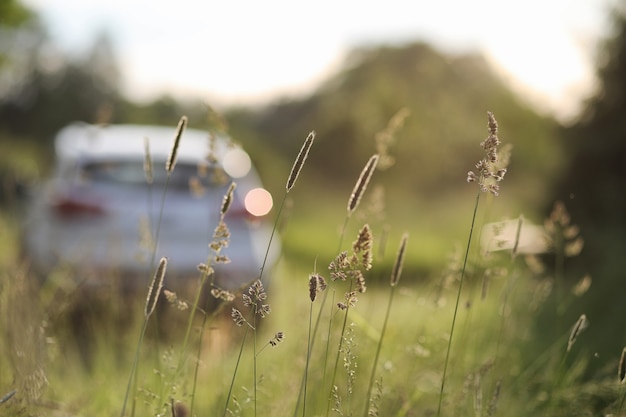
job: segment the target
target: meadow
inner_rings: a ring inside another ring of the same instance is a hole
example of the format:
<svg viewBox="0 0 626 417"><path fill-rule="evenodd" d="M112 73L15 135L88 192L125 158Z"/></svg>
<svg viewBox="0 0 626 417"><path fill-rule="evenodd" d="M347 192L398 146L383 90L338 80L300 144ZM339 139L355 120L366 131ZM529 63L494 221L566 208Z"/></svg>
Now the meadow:
<svg viewBox="0 0 626 417"><path fill-rule="evenodd" d="M509 148L499 140L496 118L488 112L486 137L475 139L482 159L467 161L467 203L458 213L458 222L466 228L457 248L451 243L447 265L434 275L425 276L419 264L429 262L431 247L412 247L412 234L399 230L387 234L378 220L375 189L370 183L385 155L383 150L369 158L341 205L290 213L288 227L280 226L287 215L278 196L275 222L286 247L275 271L244 288L217 313L204 312L196 299L178 300L162 295L168 284L165 261L157 267L150 288L130 300L111 292L91 300L82 324L90 329L89 357L85 359L67 313L84 295L72 284L71 272L58 268L42 288L31 281L27 260L20 259L18 222L14 211L5 210L0 219L0 310L0 415L23 416L351 416L624 416L626 365L623 352L615 352L614 366L590 377L584 373L594 354L585 349L585 327L593 324L575 307L592 283L590 277L568 277L568 261L584 250L580 234L565 205L557 202L534 242L522 241L531 226L523 216L506 223L492 219L493 207L501 204L500 187L505 188ZM290 171L285 170L285 200L298 190L298 178L307 174L307 152L316 145L311 133L306 139ZM198 274L198 290L209 285L214 254L209 254ZM425 227L438 221L436 217L419 220ZM490 232L491 242L480 241L484 231ZM220 210L227 213L228 194ZM514 233L503 232L512 223ZM300 189L294 199L307 193Z"/></svg>

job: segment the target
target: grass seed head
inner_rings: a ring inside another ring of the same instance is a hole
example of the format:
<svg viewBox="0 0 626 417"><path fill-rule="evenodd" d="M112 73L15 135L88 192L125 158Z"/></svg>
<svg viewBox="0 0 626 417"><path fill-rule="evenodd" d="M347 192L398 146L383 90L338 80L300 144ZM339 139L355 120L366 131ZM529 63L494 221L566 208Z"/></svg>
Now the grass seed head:
<svg viewBox="0 0 626 417"><path fill-rule="evenodd" d="M149 140L147 137L144 137L144 163L143 167L144 169L144 174L147 184L152 184L154 179L153 172L153 168L151 155L150 151Z"/></svg>
<svg viewBox="0 0 626 417"><path fill-rule="evenodd" d="M264 287L261 281L262 280L256 279L250 287L248 291L249 295L253 297L254 301L264 301L267 297Z"/></svg>
<svg viewBox="0 0 626 417"><path fill-rule="evenodd" d="M161 258L157 269L152 280L148 291L144 313L146 319L154 312L160 294L163 287L164 278L167 267L167 258Z"/></svg>
<svg viewBox="0 0 626 417"><path fill-rule="evenodd" d="M286 187L286 191L289 192L293 188L303 166L308 156L309 151L312 145L316 135L315 131L311 131L305 140L295 161L287 181Z"/></svg>
<svg viewBox="0 0 626 417"><path fill-rule="evenodd" d="M180 140L185 129L187 125L187 117L183 115L179 121L175 135L175 139L169 156L166 162L166 171L169 176L174 169L176 161Z"/></svg>
<svg viewBox="0 0 626 417"><path fill-rule="evenodd" d="M309 275L309 295L312 302L315 301L318 292L321 292L325 290L327 285L325 280L320 274L314 273Z"/></svg>
<svg viewBox="0 0 626 417"><path fill-rule="evenodd" d="M277 331L274 336L269 342L272 347L278 346L277 345L281 342L282 342L284 338L284 333L281 331Z"/></svg>
<svg viewBox="0 0 626 417"><path fill-rule="evenodd" d="M390 286L394 287L398 284L401 274L404 261L405 253L409 235L405 232L402 237L401 241L396 257L393 267L390 282Z"/></svg>
<svg viewBox="0 0 626 417"><path fill-rule="evenodd" d="M360 293L365 293L367 289L364 275L363 274L360 270L356 270L355 272L354 270L354 277L356 288L356 290Z"/></svg>
<svg viewBox="0 0 626 417"><path fill-rule="evenodd" d="M349 215L353 213L358 206L363 194L365 191L368 185L372 175L377 165L380 156L376 154L371 156L361 172L349 199L347 209Z"/></svg>
<svg viewBox="0 0 626 417"><path fill-rule="evenodd" d="M179 299L176 293L168 290L163 290L163 293L167 301L177 309L180 310L187 310L189 307L188 303L184 301Z"/></svg>
<svg viewBox="0 0 626 417"><path fill-rule="evenodd" d="M494 114L488 111L488 135L486 139L480 143L485 152L485 157L475 165L477 171L468 171L466 181L469 182L478 182L481 192L489 192L498 197L500 188L498 183L502 181L507 171L506 167L509 161L509 149L505 146L503 150L499 152L498 147L501 142L498 136L498 127Z"/></svg>
<svg viewBox="0 0 626 417"><path fill-rule="evenodd" d="M361 254L362 265L365 270L370 270L372 266L373 257L372 252L373 240L373 236L370 228L368 224L366 224L360 229L357 239L353 243L353 249L356 254Z"/></svg>
<svg viewBox="0 0 626 417"><path fill-rule="evenodd" d="M232 204L234 191L236 187L236 183L232 182L223 198L220 213L222 220L223 218Z"/></svg>
<svg viewBox="0 0 626 417"><path fill-rule="evenodd" d="M246 320L243 315L238 309L234 308L232 308L231 312L231 316L236 325L240 327L244 325L246 322Z"/></svg>
<svg viewBox="0 0 626 417"><path fill-rule="evenodd" d="M571 331L567 347L567 352L569 352L576 340L579 335L588 325L588 321L585 314L582 314L577 321Z"/></svg>
<svg viewBox="0 0 626 417"><path fill-rule="evenodd" d="M213 275L214 271L214 269L210 266L204 263L202 263L197 266L198 271L200 272L207 277Z"/></svg>
<svg viewBox="0 0 626 417"><path fill-rule="evenodd" d="M210 293L214 298L229 302L233 301L235 298L235 294L232 293L232 292L215 287L211 289Z"/></svg>
<svg viewBox="0 0 626 417"><path fill-rule="evenodd" d="M271 309L270 305L266 304L262 304L259 306L258 304L256 308L256 313L262 318L264 318L271 313Z"/></svg>

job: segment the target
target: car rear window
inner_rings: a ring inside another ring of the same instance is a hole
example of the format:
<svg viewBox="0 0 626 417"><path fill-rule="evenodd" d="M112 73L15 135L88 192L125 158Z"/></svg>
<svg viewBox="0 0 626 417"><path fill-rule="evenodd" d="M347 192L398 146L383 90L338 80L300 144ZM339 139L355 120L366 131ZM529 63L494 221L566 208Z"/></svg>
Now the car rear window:
<svg viewBox="0 0 626 417"><path fill-rule="evenodd" d="M145 186L147 182L143 164L143 161L108 161L91 161L83 163L79 168L78 176L80 181L84 183L105 183L132 186ZM178 189L187 189L195 184L200 184L204 186L222 186L230 181L227 175L218 166L210 167L178 162L170 177L168 187ZM163 186L166 182L167 174L165 168L159 170L155 162L153 173L153 186Z"/></svg>

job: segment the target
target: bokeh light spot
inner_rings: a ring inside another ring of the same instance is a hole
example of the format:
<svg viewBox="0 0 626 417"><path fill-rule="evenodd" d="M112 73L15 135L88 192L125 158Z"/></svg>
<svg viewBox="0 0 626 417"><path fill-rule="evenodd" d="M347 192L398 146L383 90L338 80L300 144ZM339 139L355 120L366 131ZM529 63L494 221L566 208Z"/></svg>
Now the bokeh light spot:
<svg viewBox="0 0 626 417"><path fill-rule="evenodd" d="M243 150L239 148L229 150L224 156L223 159L223 165L225 172L233 178L241 178L247 175L251 169L251 162L250 158L247 153Z"/></svg>
<svg viewBox="0 0 626 417"><path fill-rule="evenodd" d="M263 216L269 213L273 205L273 200L271 194L266 190L262 188L256 188L248 192L244 200L245 207L248 212L255 216Z"/></svg>

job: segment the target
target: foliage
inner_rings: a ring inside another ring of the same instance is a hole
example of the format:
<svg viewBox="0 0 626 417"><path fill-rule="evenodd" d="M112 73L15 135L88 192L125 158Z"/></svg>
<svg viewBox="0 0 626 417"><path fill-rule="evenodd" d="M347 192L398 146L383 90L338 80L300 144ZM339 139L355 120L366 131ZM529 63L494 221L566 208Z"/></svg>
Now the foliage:
<svg viewBox="0 0 626 417"><path fill-rule="evenodd" d="M5 27L16 27L23 24L33 18L33 13L26 7L17 0L0 0L0 28Z"/></svg>
<svg viewBox="0 0 626 417"><path fill-rule="evenodd" d="M597 94L589 100L585 111L578 122L563 131L568 164L553 188L555 198L567 201L573 216L578 220L585 243L585 250L577 262L571 266L572 279L591 273L594 285L584 306L591 321L604 325L589 329L593 336L590 342L591 349L598 354L598 360L593 362L593 372L597 372L610 362L626 340L626 334L622 320L626 315L626 307L622 296L626 291L626 281L622 278L626 265L622 250L626 245L626 237L623 232L626 228L626 196L623 192L626 188L626 121L624 114L626 106L626 14L622 6L613 12L613 36L602 44L597 73L600 84Z"/></svg>
<svg viewBox="0 0 626 417"><path fill-rule="evenodd" d="M533 175L517 176L511 179L519 184L519 192L540 202L545 183L556 174L562 164L556 139L557 125L553 120L538 115L514 95L493 72L481 56L443 54L420 42L398 47L382 46L355 49L347 58L341 71L329 79L313 94L299 99L279 102L262 109L246 112L240 109L232 115L233 132L243 139L256 140L284 154L292 154L298 147L299 132L315 129L319 137L318 154L323 155L324 161L316 165L316 176L349 184L352 173L359 170L359 161L366 159L375 149L375 137L400 110L405 109L408 114L391 147L395 162L394 170L386 176L390 183L401 182L422 196L441 191L442 186L455 188L459 177L465 175L465 168L455 156L475 153L471 140L483 132L471 122L481 117L486 107L498 112L500 124L509 132L508 140L515 143L515 156L519 164L533 164Z"/></svg>

